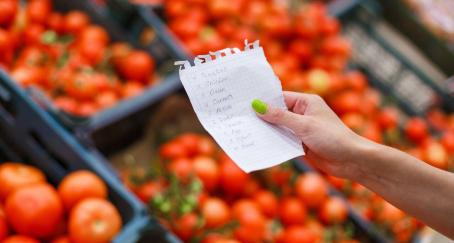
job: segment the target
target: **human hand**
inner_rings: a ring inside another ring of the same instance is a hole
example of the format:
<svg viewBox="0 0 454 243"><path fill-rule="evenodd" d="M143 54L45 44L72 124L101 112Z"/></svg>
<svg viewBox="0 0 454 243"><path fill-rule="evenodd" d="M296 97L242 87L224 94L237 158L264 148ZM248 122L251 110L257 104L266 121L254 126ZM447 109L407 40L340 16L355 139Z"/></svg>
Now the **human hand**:
<svg viewBox="0 0 454 243"><path fill-rule="evenodd" d="M284 97L288 110L277 108L264 103L259 100L254 100L252 105L259 117L268 122L286 127L290 129L301 139L306 150L306 154L305 159L315 166L327 173L337 176L352 179L359 175L360 169L361 149L372 144L369 140L363 138L355 133L347 127L329 107L321 97L317 95L284 91Z"/></svg>

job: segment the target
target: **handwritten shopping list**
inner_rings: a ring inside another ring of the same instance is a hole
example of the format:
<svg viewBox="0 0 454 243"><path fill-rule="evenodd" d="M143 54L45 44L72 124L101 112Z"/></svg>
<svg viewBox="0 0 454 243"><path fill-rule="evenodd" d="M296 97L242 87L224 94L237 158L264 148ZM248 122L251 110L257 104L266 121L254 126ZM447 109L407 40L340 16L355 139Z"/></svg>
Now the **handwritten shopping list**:
<svg viewBox="0 0 454 243"><path fill-rule="evenodd" d="M220 51L196 57L193 66L187 61L176 62L177 65L181 65L179 74L181 80L199 120L203 126L227 154L242 170L249 172L270 167L304 154L301 141L288 129L270 124L258 118L251 106L252 100L257 98L275 106L286 108L284 101L281 84L265 57L263 49L257 42L246 44L243 52L236 48L232 49L228 48Z"/></svg>

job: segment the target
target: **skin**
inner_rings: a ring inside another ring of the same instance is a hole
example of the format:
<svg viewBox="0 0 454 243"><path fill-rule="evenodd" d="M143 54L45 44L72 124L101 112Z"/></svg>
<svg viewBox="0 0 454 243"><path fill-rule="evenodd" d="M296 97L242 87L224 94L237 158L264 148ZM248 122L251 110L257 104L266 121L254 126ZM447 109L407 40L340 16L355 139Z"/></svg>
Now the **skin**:
<svg viewBox="0 0 454 243"><path fill-rule="evenodd" d="M348 128L342 122L323 100L317 95L289 92L283 92L288 111L265 104L265 111L256 114L267 122L288 127L302 139L306 152L305 159L328 174L353 180L358 182L379 194L390 203L419 219L431 227L454 240L454 174L433 167L407 154L396 149L375 143L356 134Z"/></svg>

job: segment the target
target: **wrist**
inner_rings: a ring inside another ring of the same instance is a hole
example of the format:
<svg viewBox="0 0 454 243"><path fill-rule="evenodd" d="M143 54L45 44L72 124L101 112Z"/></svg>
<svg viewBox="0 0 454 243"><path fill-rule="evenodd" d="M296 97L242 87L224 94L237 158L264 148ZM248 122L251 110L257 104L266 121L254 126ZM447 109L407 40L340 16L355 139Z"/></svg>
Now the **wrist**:
<svg viewBox="0 0 454 243"><path fill-rule="evenodd" d="M359 136L359 138L355 146L356 155L354 161L355 167L354 171L351 176L350 180L356 181L362 184L365 184L372 179L376 173L376 169L380 166L375 163L380 160L375 159L383 152L383 146L367 139Z"/></svg>

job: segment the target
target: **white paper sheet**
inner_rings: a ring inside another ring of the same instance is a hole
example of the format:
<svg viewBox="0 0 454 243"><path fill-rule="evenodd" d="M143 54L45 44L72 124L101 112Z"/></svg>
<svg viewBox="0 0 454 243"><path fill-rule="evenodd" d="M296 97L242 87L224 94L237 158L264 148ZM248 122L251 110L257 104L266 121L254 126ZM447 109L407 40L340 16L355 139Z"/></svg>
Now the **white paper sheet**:
<svg viewBox="0 0 454 243"><path fill-rule="evenodd" d="M290 130L270 124L258 118L251 107L252 99L260 99L275 106L286 108L283 97L281 84L265 57L263 49L257 42L249 44L245 43L244 51L229 48L195 58L193 67L188 61L180 61L175 63L180 66L180 78L196 113L202 125L221 147L240 168L247 172L268 168L304 154L302 143Z"/></svg>

